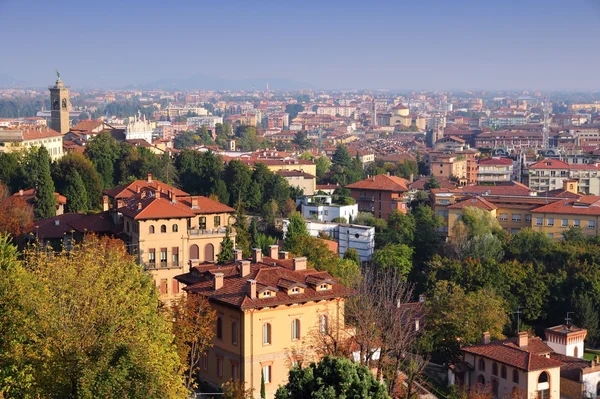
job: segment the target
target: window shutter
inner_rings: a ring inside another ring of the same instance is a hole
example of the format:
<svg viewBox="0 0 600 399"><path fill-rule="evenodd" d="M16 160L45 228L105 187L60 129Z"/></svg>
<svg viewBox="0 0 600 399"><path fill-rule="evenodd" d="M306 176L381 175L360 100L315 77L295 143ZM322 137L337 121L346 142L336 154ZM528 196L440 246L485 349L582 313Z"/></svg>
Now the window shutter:
<svg viewBox="0 0 600 399"><path fill-rule="evenodd" d="M174 279L172 281L172 293L177 294L175 293L179 293L179 281Z"/></svg>

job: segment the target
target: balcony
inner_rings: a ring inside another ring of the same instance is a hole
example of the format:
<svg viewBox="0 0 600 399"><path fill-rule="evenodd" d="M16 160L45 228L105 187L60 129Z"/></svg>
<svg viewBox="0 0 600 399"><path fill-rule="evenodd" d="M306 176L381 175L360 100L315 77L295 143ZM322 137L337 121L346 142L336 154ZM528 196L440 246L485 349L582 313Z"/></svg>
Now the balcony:
<svg viewBox="0 0 600 399"><path fill-rule="evenodd" d="M179 262L173 262L161 261L159 262L152 262L144 263L142 264L145 270L155 270L166 269L181 268L183 263Z"/></svg>
<svg viewBox="0 0 600 399"><path fill-rule="evenodd" d="M200 236L221 235L225 235L227 231L227 228L223 227L224 228L210 229L188 229L188 234L191 236ZM230 234L234 236L235 233L233 229L230 229Z"/></svg>

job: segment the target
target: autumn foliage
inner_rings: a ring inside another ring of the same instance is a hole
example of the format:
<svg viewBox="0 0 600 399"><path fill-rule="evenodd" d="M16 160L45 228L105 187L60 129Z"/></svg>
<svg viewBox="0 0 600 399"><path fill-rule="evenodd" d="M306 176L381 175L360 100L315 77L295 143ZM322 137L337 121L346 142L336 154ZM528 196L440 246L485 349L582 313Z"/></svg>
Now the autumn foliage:
<svg viewBox="0 0 600 399"><path fill-rule="evenodd" d="M28 232L32 225L33 221L33 209L23 198L16 196L11 196L7 187L0 182L0 233L5 232L10 234L14 237L18 237Z"/></svg>

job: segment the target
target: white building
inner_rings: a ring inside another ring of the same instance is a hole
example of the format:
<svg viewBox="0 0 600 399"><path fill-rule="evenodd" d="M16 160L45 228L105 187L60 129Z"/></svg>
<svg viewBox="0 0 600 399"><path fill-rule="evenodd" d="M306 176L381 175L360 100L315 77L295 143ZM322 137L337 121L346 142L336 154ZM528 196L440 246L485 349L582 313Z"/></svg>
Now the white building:
<svg viewBox="0 0 600 399"><path fill-rule="evenodd" d="M209 129L214 129L217 123L222 124L224 119L220 116L203 116L201 117L191 117L187 118L187 126L193 128L199 128L205 125Z"/></svg>
<svg viewBox="0 0 600 399"><path fill-rule="evenodd" d="M303 197L300 201L302 215L305 219L309 219L328 222L332 221L337 218L344 218L348 223L351 218L355 218L358 214L358 204L344 205L332 203L332 197L327 195L316 195L311 197L307 196Z"/></svg>
<svg viewBox="0 0 600 399"><path fill-rule="evenodd" d="M146 141L152 145L152 128L150 122L145 119L145 117L141 118L138 116L134 116L133 118L129 118L129 120L126 126L126 140L130 140L141 139Z"/></svg>
<svg viewBox="0 0 600 399"><path fill-rule="evenodd" d="M346 252L349 248L355 249L358 253L361 262L370 261L374 252L375 242L375 227L351 224L313 221L311 220L306 220L307 230L312 237L318 237L321 232L328 234L332 240L338 242L338 252L340 257L343 257ZM284 238L287 231L289 220L283 219L283 226Z"/></svg>

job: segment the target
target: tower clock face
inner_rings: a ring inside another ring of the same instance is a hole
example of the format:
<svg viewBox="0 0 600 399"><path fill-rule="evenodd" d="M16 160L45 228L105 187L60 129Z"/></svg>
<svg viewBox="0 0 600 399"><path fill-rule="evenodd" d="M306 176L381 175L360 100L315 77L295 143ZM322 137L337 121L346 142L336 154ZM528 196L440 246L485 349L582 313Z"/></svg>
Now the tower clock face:
<svg viewBox="0 0 600 399"><path fill-rule="evenodd" d="M53 103L53 109L57 110L58 108L59 110L59 100L57 99L55 99Z"/></svg>

